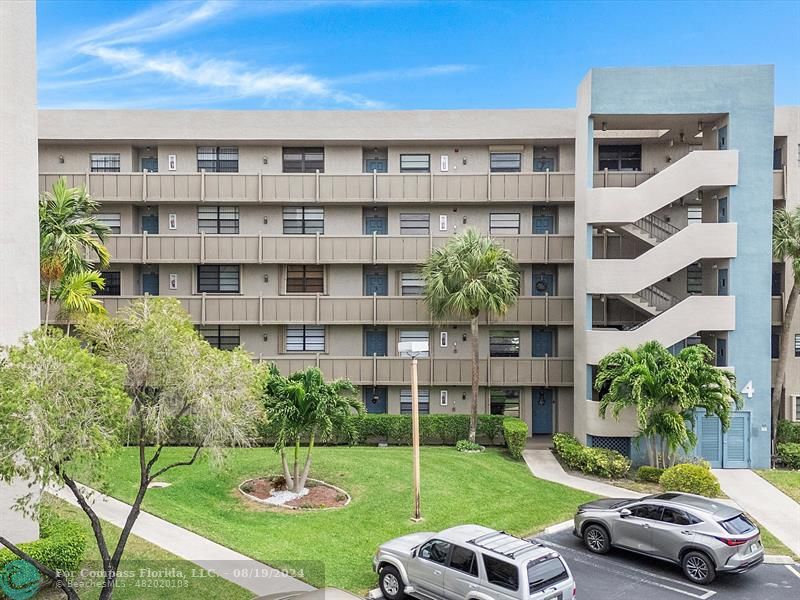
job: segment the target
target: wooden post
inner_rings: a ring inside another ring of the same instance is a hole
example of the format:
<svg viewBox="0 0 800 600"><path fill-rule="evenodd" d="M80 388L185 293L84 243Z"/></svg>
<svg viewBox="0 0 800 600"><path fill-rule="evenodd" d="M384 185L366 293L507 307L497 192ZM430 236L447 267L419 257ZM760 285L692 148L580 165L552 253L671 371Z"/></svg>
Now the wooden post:
<svg viewBox="0 0 800 600"><path fill-rule="evenodd" d="M414 510L412 521L417 522L421 520L420 485L420 450L419 427L419 412L418 389L417 367L418 363L416 355L411 359L411 380L412 402L412 435L413 457L413 480L414 502Z"/></svg>

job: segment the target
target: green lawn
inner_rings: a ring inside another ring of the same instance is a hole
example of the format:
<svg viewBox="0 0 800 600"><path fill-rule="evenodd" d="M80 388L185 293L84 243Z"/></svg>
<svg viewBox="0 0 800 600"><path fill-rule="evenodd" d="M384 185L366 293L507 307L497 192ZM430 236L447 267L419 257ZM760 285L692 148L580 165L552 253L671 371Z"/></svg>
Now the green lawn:
<svg viewBox="0 0 800 600"><path fill-rule="evenodd" d="M406 447L322 447L315 450L312 476L344 488L354 498L347 508L314 512L276 512L244 502L235 487L246 478L275 473L280 469L277 455L269 448L232 450L222 471L204 463L171 471L164 478L172 486L148 491L143 508L235 550L276 567L293 569L314 586L330 585L363 593L377 582L370 561L378 545L388 539L414 531L433 531L462 523L478 523L517 534L528 534L572 517L577 505L594 498L589 494L533 478L523 462L513 461L502 451L491 449L481 454L462 454L451 448L426 447L421 450L423 523L411 523L411 449ZM125 449L111 461L109 494L130 502L139 479L135 449ZM189 456L189 448L166 449L161 460L168 461Z"/></svg>
<svg viewBox="0 0 800 600"><path fill-rule="evenodd" d="M782 470L773 469L771 470L762 470L756 471L759 475L799 503L800 503L800 471Z"/></svg>
<svg viewBox="0 0 800 600"><path fill-rule="evenodd" d="M180 572L180 576L170 572L168 576L148 577L123 577L114 594L115 600L158 600L172 598L190 598L194 600L215 600L221 598L233 600L249 600L253 598L252 593L232 583L217 577L192 577L193 570L197 574L197 567L192 563L181 559L162 549L134 536L130 536L120 567L120 572L134 572L138 575L141 569L148 569L152 572L173 568ZM81 599L98 598L102 577L89 577L88 573L100 569L99 553L88 520L83 512L54 497L45 496L45 502L63 518L76 521L84 526L88 542L86 558L80 570L86 575L73 581ZM112 549L118 538L120 529L104 521L103 528ZM49 600L64 599L64 594L50 587L37 595L37 600Z"/></svg>

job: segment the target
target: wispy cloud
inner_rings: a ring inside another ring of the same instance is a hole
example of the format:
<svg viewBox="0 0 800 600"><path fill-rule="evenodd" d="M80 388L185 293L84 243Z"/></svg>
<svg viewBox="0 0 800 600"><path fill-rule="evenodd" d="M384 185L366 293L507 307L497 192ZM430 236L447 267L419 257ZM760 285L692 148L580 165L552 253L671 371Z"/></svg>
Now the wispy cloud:
<svg viewBox="0 0 800 600"><path fill-rule="evenodd" d="M164 2L125 18L102 25L59 45L45 46L40 53L40 90L54 94L71 90L82 95L62 93L54 103L60 106L85 106L91 102L83 95L92 90L104 92L97 104L113 105L114 101L105 88L111 83L126 80L126 95L119 95L119 106L136 105L137 98L143 107L152 107L158 99L140 89L156 85L176 87L165 97L178 98L177 105L196 105L205 101L253 98L271 105L280 102L311 107L323 105L368 109L385 107L383 103L348 90L348 86L381 81L453 75L470 69L468 65L448 64L365 72L330 78L315 74L295 65L258 65L233 59L225 60L198 53L170 49L181 37L194 34L225 21L254 17L266 18L269 14L311 9L342 4L364 7L375 3L301 1L289 2L236 2L232 0L194 0L185 2ZM185 101L181 102L176 91L185 93Z"/></svg>

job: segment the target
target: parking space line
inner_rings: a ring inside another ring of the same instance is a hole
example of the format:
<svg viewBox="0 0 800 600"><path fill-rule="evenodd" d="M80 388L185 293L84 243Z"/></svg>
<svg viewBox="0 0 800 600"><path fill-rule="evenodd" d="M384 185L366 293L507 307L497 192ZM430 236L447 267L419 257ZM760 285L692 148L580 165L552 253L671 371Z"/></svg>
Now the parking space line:
<svg viewBox="0 0 800 600"><path fill-rule="evenodd" d="M800 578L800 572L791 565L785 565L786 568L799 578Z"/></svg>

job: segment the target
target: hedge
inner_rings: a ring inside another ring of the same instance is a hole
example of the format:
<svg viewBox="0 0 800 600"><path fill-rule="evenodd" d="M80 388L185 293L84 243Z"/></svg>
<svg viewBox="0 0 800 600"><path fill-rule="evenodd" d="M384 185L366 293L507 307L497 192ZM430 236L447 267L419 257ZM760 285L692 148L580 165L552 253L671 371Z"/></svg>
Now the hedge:
<svg viewBox="0 0 800 600"><path fill-rule="evenodd" d="M659 483L665 491L675 491L696 494L713 498L720 497L722 493L717 479L711 471L707 463L702 464L687 463L675 465L666 469L660 478Z"/></svg>
<svg viewBox="0 0 800 600"><path fill-rule="evenodd" d="M78 569L83 560L87 545L87 539L83 529L80 524L60 518L44 507L41 511L39 524L40 534L40 539L31 542L19 544L19 548L35 559L54 570L66 572L73 572ZM8 563L20 559L6 548L0 548L0 570Z"/></svg>
<svg viewBox="0 0 800 600"><path fill-rule="evenodd" d="M526 423L519 418L507 417L502 422L504 438L510 455L516 459L520 459L525 448L528 435L528 428Z"/></svg>
<svg viewBox="0 0 800 600"><path fill-rule="evenodd" d="M778 457L783 465L791 469L800 470L800 443L794 443L786 442L777 444L777 451Z"/></svg>
<svg viewBox="0 0 800 600"><path fill-rule="evenodd" d="M572 434L558 433L553 436L554 447L557 453L570 469L578 470L584 473L609 478L619 478L625 476L631 467L631 461L617 451L599 448L588 447L581 444Z"/></svg>
<svg viewBox="0 0 800 600"><path fill-rule="evenodd" d="M636 473L636 479L639 481L655 483L659 482L660 478L664 471L664 469L650 466L640 466Z"/></svg>
<svg viewBox="0 0 800 600"><path fill-rule="evenodd" d="M784 420L778 422L776 434L776 440L778 444L783 443L800 443L800 422L795 422Z"/></svg>

